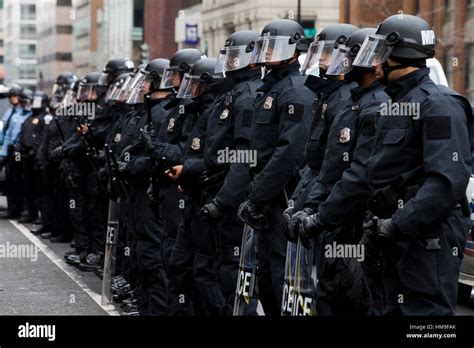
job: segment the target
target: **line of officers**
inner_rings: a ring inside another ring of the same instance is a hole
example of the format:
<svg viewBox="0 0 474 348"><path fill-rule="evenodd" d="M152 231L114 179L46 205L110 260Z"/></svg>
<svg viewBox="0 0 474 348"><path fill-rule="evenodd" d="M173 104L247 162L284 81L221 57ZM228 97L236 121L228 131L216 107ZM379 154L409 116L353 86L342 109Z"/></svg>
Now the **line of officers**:
<svg viewBox="0 0 474 348"><path fill-rule="evenodd" d="M238 31L228 37L218 59L208 58L196 49L180 49L170 60L159 58L136 68L126 59L111 59L101 73L90 73L78 81L72 74L59 75L48 114L45 102L36 106L21 127L19 138L6 157L8 187L15 193L8 195L9 215L18 216L22 202L13 188L18 178L14 153L20 153L24 164L23 176L35 184L25 190L29 218L34 219L39 208L44 225L37 233L51 232L51 241L67 241L73 237L74 249L65 255L66 261L84 271L103 272L108 199L118 202L119 233L112 287L117 300L123 300L128 315L233 315L244 224L257 231L257 295L266 316L280 316L284 310L287 294L283 290L288 243L298 243L315 252L311 261L318 271L314 284L314 315L454 315L459 270L471 221L465 193L471 172L471 107L464 97L431 81L425 60L434 57L435 37L431 27L419 17L399 14L387 18L375 29L342 24L326 27L310 45L300 24L283 18L267 23L262 32ZM363 245L364 257L347 255L332 257L324 252L334 245ZM390 114L382 106L419 105L420 115ZM3 146L15 121L4 127L17 112L9 110L4 117ZM256 153L256 163L238 160L238 155ZM256 307L249 307L245 314L256 315ZM307 52L303 66L298 62L302 53ZM221 153L235 154L224 158Z"/></svg>

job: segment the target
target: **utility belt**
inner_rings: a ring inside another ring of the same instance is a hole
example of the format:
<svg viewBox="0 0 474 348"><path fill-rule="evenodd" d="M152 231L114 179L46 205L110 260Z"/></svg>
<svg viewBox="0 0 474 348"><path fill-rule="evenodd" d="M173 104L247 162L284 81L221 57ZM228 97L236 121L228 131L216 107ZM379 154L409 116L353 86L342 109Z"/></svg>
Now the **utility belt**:
<svg viewBox="0 0 474 348"><path fill-rule="evenodd" d="M421 184L417 184L396 189L392 186L387 186L374 191L371 198L368 203L368 209L376 216L383 219L391 218L396 211L412 198L414 197L421 186ZM467 199L464 195L463 199L454 206L452 209L461 208L464 216L468 218L471 214L470 207Z"/></svg>
<svg viewBox="0 0 474 348"><path fill-rule="evenodd" d="M223 167L225 168L220 168L216 171L205 171L199 179L201 189L207 194L212 195L216 194L222 186L229 171L229 167Z"/></svg>

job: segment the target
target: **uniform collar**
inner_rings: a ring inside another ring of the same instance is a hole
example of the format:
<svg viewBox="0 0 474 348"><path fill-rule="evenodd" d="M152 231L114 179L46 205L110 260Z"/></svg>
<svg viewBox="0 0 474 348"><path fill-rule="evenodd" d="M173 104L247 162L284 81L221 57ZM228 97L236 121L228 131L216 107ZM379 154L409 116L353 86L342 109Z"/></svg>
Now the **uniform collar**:
<svg viewBox="0 0 474 348"><path fill-rule="evenodd" d="M314 92L322 96L323 95L327 96L331 94L336 90L348 82L345 81L326 79L311 75L309 75L306 80L305 85Z"/></svg>
<svg viewBox="0 0 474 348"><path fill-rule="evenodd" d="M404 76L403 76L391 83L385 88L385 92L393 99L398 99L404 96L417 85L421 83L424 79L429 79L429 68L421 68Z"/></svg>
<svg viewBox="0 0 474 348"><path fill-rule="evenodd" d="M377 88L381 86L381 82L378 80L376 80L370 85L366 87L361 87L359 86L352 89L351 90L351 96L354 101L356 101L360 99L363 95L367 93L371 90Z"/></svg>
<svg viewBox="0 0 474 348"><path fill-rule="evenodd" d="M262 77L261 76L261 70L257 68L256 69L239 71L233 72L228 74L228 79L233 81L236 84L240 82Z"/></svg>
<svg viewBox="0 0 474 348"><path fill-rule="evenodd" d="M300 65L297 59L294 63L289 64L277 69L273 69L261 80L265 83L257 90L259 91L268 92L275 84L291 74L298 72L299 74Z"/></svg>
<svg viewBox="0 0 474 348"><path fill-rule="evenodd" d="M291 63L278 68L271 69L269 73L263 78L263 81L266 82L271 80L276 81L282 80L282 79L291 74L294 73L300 69L300 65L298 60L295 60L295 61Z"/></svg>

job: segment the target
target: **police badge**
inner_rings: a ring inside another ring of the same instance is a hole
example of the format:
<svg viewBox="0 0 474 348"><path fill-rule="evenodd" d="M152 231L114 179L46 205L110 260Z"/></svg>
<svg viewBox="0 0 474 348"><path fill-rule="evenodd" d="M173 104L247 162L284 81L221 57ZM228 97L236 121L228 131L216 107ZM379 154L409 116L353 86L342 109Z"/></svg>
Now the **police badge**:
<svg viewBox="0 0 474 348"><path fill-rule="evenodd" d="M39 123L39 119L36 117L32 119L32 123L33 125L37 125Z"/></svg>
<svg viewBox="0 0 474 348"><path fill-rule="evenodd" d="M223 110L220 116L220 119L223 120L227 118L229 114L229 108L228 110L227 108Z"/></svg>
<svg viewBox="0 0 474 348"><path fill-rule="evenodd" d="M173 132L175 124L175 120L174 118L170 118L167 128L167 132L169 133Z"/></svg>
<svg viewBox="0 0 474 348"><path fill-rule="evenodd" d="M350 128L346 128L348 127L341 129L340 134L339 141L342 143L346 143L350 141L350 132L351 132Z"/></svg>
<svg viewBox="0 0 474 348"><path fill-rule="evenodd" d="M196 151L200 149L200 139L198 138L193 138L191 148Z"/></svg>
<svg viewBox="0 0 474 348"><path fill-rule="evenodd" d="M117 143L119 143L121 139L121 133L116 133L115 138L114 136L114 141Z"/></svg>
<svg viewBox="0 0 474 348"><path fill-rule="evenodd" d="M272 108L273 98L271 97L267 97L264 104L264 109L266 109L267 110Z"/></svg>

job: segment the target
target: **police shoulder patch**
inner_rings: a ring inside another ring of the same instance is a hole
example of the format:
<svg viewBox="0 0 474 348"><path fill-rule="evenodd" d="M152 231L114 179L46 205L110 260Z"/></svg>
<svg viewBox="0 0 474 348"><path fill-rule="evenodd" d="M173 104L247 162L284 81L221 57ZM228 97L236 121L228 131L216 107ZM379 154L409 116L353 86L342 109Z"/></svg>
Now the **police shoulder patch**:
<svg viewBox="0 0 474 348"><path fill-rule="evenodd" d="M426 136L428 140L435 140L450 139L452 135L451 126L451 118L448 116L430 116L424 118L426 131Z"/></svg>
<svg viewBox="0 0 474 348"><path fill-rule="evenodd" d="M304 112L305 106L302 104L288 102L290 103L285 104L283 112L284 112L284 120L288 120L292 121L299 122L302 120Z"/></svg>

